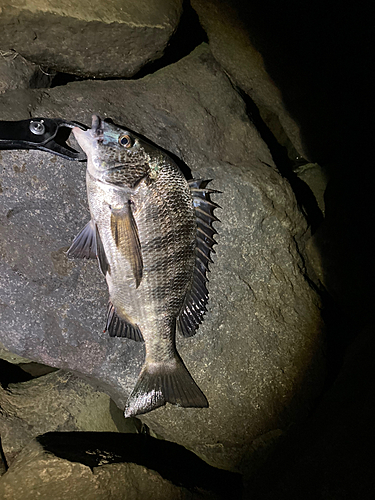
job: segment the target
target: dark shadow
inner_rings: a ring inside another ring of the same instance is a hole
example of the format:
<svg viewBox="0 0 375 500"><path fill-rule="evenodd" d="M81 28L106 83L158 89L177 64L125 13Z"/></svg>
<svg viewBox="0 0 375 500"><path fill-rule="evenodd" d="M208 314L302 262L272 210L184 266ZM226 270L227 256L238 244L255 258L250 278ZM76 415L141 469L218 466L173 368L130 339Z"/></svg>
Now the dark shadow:
<svg viewBox="0 0 375 500"><path fill-rule="evenodd" d="M315 161L333 166L343 163L368 159L367 153L372 149L374 122L373 78L374 70L374 50L373 5L370 1L341 6L334 0L317 0L313 2L256 0L249 2L237 0L220 0L235 7L248 31L251 41L263 56L266 69L281 91L286 107L300 126L306 147Z"/></svg>
<svg viewBox="0 0 375 500"><path fill-rule="evenodd" d="M318 163L328 171L330 179L325 195L325 219L316 212L309 192L296 183L285 155L267 131L254 109L250 109L254 122L270 149L280 173L289 181L314 233L312 241L322 265L321 282L316 278L315 285L323 300L322 314L327 326L327 378L324 392L306 420L290 430L280 448L261 469L251 489L251 498L268 499L373 498L373 480L367 456L369 438L373 433L373 409L375 405L373 391L363 389L373 386L373 363L363 343L358 348L358 358L352 358L352 376L344 377L346 357L357 344L358 336L366 325L373 325L375 294L375 271L372 239L375 225L373 139L375 128L375 110L373 94L374 55L375 39L373 6L371 2L340 4L333 0L318 0L313 2L256 0L217 0L237 12L239 23L244 26L252 43L262 55L268 73L281 91L285 106L300 128L305 148L311 161ZM373 345L371 328L368 334L368 344ZM356 373L361 373L356 379L356 387L352 382Z"/></svg>
<svg viewBox="0 0 375 500"><path fill-rule="evenodd" d="M86 80L88 78L78 76L73 74L59 72L58 71L52 79L50 87L52 88L55 87L66 85L69 83L74 82Z"/></svg>
<svg viewBox="0 0 375 500"><path fill-rule="evenodd" d="M0 461L4 462L3 463L3 467L5 471L7 471L9 467L3 450L1 439L1 436L0 439Z"/></svg>
<svg viewBox="0 0 375 500"><path fill-rule="evenodd" d="M322 399L319 406L309 419L294 426L259 473L251 482L248 489L249 498L260 500L288 500L292 499L317 500L329 499L372 500L374 496L373 464L375 457L374 447L373 424L375 417L375 406L373 402L373 389L375 381L373 366L373 354L375 347L375 337L372 327L360 334L348 350L343 368L335 384Z"/></svg>
<svg viewBox="0 0 375 500"><path fill-rule="evenodd" d="M375 299L372 233L375 225L375 210L373 201L375 184L375 169L373 163L373 134L375 130L373 88L375 33L373 29L373 5L369 2L360 2L355 6L339 8L334 0L319 0L314 2L255 0L250 2L238 0L217 0L237 12L239 23L248 33L249 39L262 55L268 73L281 91L286 108L299 125L304 143L310 157L328 171L330 179L325 195L326 210L324 219L308 186L296 176L285 149L278 144L262 120L253 102L245 96L249 115L268 146L281 175L287 178L310 225L314 236L313 243L321 259L324 277L321 283L315 282L324 302L324 313L328 321L329 360L333 360L334 370L329 366L330 380L340 367L346 348L365 324L372 320Z"/></svg>
<svg viewBox="0 0 375 500"><path fill-rule="evenodd" d="M45 450L61 458L75 462L79 462L91 468L100 466L104 457L106 463L113 463L130 462L144 466L157 472L164 478L179 486L190 489L201 488L215 493L223 498L239 498L241 490L241 475L210 466L196 455L178 444L167 441L156 439L144 434L127 434L104 432L51 432L36 438Z"/></svg>
<svg viewBox="0 0 375 500"><path fill-rule="evenodd" d="M7 388L9 384L28 381L34 377L31 374L27 373L21 368L17 365L6 361L0 358L0 383L3 388Z"/></svg>

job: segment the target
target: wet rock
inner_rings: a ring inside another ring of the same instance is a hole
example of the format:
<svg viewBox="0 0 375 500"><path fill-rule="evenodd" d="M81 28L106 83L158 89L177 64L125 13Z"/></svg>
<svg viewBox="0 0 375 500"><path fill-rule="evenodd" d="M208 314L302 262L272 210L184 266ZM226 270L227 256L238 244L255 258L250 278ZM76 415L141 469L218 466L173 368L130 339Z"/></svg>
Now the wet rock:
<svg viewBox="0 0 375 500"><path fill-rule="evenodd" d="M163 1L157 0L145 0L135 3L129 0L123 1L115 0L104 4L98 0L76 4L66 0L53 4L45 0L35 2L31 0L18 5L9 0L5 0L1 6L0 28L2 33L0 47L4 51L11 49L37 64L62 72L99 77L132 76L145 64L160 57L178 24L182 9L182 0Z"/></svg>
<svg viewBox="0 0 375 500"><path fill-rule="evenodd" d="M30 440L40 434L52 431L88 431L135 432L134 419L124 420L121 413L110 400L109 396L95 389L80 378L68 372L58 371L27 382L15 384L9 384L7 390L0 388L0 431L2 446L7 463L11 464L15 457Z"/></svg>
<svg viewBox="0 0 375 500"><path fill-rule="evenodd" d="M163 500L188 499L214 499L223 498L218 495L200 490L195 492L174 484L166 479L156 472L134 463L111 463L111 455L103 451L96 450L96 454L102 454L101 466L91 467L80 463L76 460L72 462L44 451L41 445L35 441L31 441L24 449L13 463L5 475L0 478L0 497L4 500L33 500L37 498L44 500L52 498L59 500L64 500L68 497L76 499L89 500L119 500L151 498Z"/></svg>
<svg viewBox="0 0 375 500"><path fill-rule="evenodd" d="M39 66L28 61L14 51L4 51L0 50L0 94L1 94L7 91L22 88L36 88L49 87L51 83L53 74L50 75L43 71Z"/></svg>
<svg viewBox="0 0 375 500"><path fill-rule="evenodd" d="M191 4L198 14L200 22L207 33L210 47L214 56L230 76L234 83L250 96L257 106L263 119L281 145L286 147L291 158L295 158L297 154L308 158L308 154L303 145L298 124L294 120L285 107L281 93L265 68L261 53L255 48L248 29L243 23L241 16L241 9L234 9L230 2L218 2L214 0L192 0Z"/></svg>
<svg viewBox="0 0 375 500"><path fill-rule="evenodd" d="M202 45L183 60L138 81L76 82L61 88L31 92L32 116L60 116L89 124L94 111L141 133L185 162L195 177L216 179L211 186L224 192L214 198L221 206L217 252L211 274L209 312L196 337L178 340L178 348L191 373L209 400L210 409L185 409L167 406L142 417L143 421L161 436L192 449L212 465L235 470L241 468L241 462L252 453L252 441L258 437L285 427L305 412L320 390L324 373L322 347L322 324L319 298L306 279L304 261L298 250L308 235L308 228L289 185L277 172L268 149L247 117L244 103L206 46ZM2 324L0 339L7 349L42 363L73 370L94 381L122 408L136 380L144 358L143 346L126 339L108 337L103 331L107 294L106 285L94 262L67 261L62 258L72 239L88 220L84 166L37 152L2 152L3 164L0 221L3 237L0 248L2 285L0 289Z"/></svg>

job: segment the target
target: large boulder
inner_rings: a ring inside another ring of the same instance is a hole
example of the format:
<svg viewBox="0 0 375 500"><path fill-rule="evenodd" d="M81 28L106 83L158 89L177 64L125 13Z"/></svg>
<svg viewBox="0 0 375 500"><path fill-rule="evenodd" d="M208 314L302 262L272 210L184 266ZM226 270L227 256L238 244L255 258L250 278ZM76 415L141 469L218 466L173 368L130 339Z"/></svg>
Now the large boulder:
<svg viewBox="0 0 375 500"><path fill-rule="evenodd" d="M171 36L177 28L182 10L182 0L143 0L135 3L130 0L114 0L104 3L99 0L87 2L72 2L68 0L57 2L27 0L21 3L5 0L1 5L0 28L1 32L0 49L11 50L38 64L62 72L73 73L78 75L100 77L129 77L137 73L143 65L160 57L166 47Z"/></svg>
<svg viewBox="0 0 375 500"><path fill-rule="evenodd" d="M99 390L94 388L83 380L70 372L60 370L23 383L9 384L6 390L0 387L0 429L2 450L9 465L30 440L41 434L54 431L136 432L135 419L124 419L120 411L111 401L108 395Z"/></svg>
<svg viewBox="0 0 375 500"><path fill-rule="evenodd" d="M257 447L267 449L286 426L305 412L321 390L323 377L322 324L319 298L307 280L302 251L308 229L289 184L278 172L267 147L247 116L244 103L206 46L202 45L186 58L139 81L77 82L44 91L29 91L33 116L60 116L89 124L93 111L132 128L173 153L190 167L194 177L213 178L212 186L223 192L214 199L221 204L218 244L209 287L210 299L207 317L194 338L178 340L178 348L191 373L209 400L210 409L185 409L166 406L140 418L162 436L190 448L215 466L239 470ZM89 219L85 190L84 165L63 160L43 152L3 152L0 201L1 259L0 266L2 279L0 287L1 321L0 341L11 351L36 361L80 373L107 392L121 409L134 385L144 358L144 347L130 340L110 337L103 331L107 294L106 284L95 262L68 261L65 253L74 236ZM12 102L9 95L0 102L0 114L4 105ZM29 116L26 105L17 115ZM13 91L13 102L24 102Z"/></svg>

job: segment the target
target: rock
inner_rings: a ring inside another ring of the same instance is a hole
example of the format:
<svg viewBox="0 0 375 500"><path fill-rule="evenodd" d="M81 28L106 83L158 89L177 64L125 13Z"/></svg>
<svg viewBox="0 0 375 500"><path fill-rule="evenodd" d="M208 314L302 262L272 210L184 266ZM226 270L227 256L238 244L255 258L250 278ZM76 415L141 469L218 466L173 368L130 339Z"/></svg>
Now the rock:
<svg viewBox="0 0 375 500"><path fill-rule="evenodd" d="M13 90L21 88L36 88L49 87L51 83L53 74L50 75L42 71L39 66L30 62L15 52L11 51L0 51L0 94L1 94L9 90Z"/></svg>
<svg viewBox="0 0 375 500"><path fill-rule="evenodd" d="M271 431L279 431L306 412L309 405L319 393L324 375L320 300L306 281L304 263L299 251L308 235L308 228L289 185L277 172L268 149L247 117L244 103L212 56L205 44L181 61L138 81L76 82L61 88L30 92L33 116L59 116L88 123L94 111L139 132L182 159L191 169L194 177L215 179L211 186L224 192L214 197L221 205L217 252L211 274L209 312L197 335L189 339L178 339L178 349L192 374L210 402L210 409L185 409L167 406L142 417L144 422L163 437L188 447L214 466L235 470L241 469L241 461L251 453L253 440ZM3 167L0 218L2 237L0 250L2 285L0 292L2 326L0 340L7 349L39 362L75 371L92 380L108 393L121 409L134 385L143 361L143 346L126 339L108 337L103 331L107 294L106 285L94 262L67 261L65 252L73 238L89 218L85 190L84 166L37 152L2 152Z"/></svg>
<svg viewBox="0 0 375 500"><path fill-rule="evenodd" d="M0 432L3 451L8 464L11 464L15 457L32 438L50 431L86 431L136 432L134 419L124 420L120 412L110 400L109 396L95 389L72 373L64 372L60 370L30 381L16 384L10 384L6 391L0 387Z"/></svg>
<svg viewBox="0 0 375 500"><path fill-rule="evenodd" d="M92 468L76 461L72 462L44 451L41 445L35 441L31 441L19 455L5 475L0 478L0 497L4 500L33 500L37 498L44 500L52 498L56 500L64 500L68 497L73 499L88 500L125 500L150 498L163 500L190 499L212 500L224 497L201 490L192 491L168 481L156 472L134 463L117 463L107 464L107 455L103 449L102 455L104 458L101 465Z"/></svg>
<svg viewBox="0 0 375 500"><path fill-rule="evenodd" d="M262 118L280 143L288 149L290 157L295 159L296 153L308 159L308 154L303 145L299 127L284 105L281 93L265 68L261 53L254 46L250 34L241 17L241 11L232 7L229 2L217 2L213 0L192 0L191 4L198 14L200 21L208 36L210 48L214 56L228 74L235 84L248 94L258 107Z"/></svg>
<svg viewBox="0 0 375 500"><path fill-rule="evenodd" d="M0 359L6 360L7 362L15 364L25 363L26 364L30 362L30 360L17 355L11 352L6 349L0 343Z"/></svg>
<svg viewBox="0 0 375 500"><path fill-rule="evenodd" d="M21 89L8 91L0 95L1 111L0 117L2 121L19 120L30 118L31 111L35 107L39 92L35 93L30 92L28 89ZM2 154L2 150L0 150L0 155Z"/></svg>
<svg viewBox="0 0 375 500"><path fill-rule="evenodd" d="M1 6L0 26L1 34L0 48L6 51L11 49L29 60L48 68L63 72L86 76L97 77L133 76L145 64L160 57L178 24L182 9L182 0L145 0L135 3L130 0L123 1L113 0L104 4L98 0L82 3L73 3L68 0L52 3L47 0L32 1L28 0L19 5L9 0L4 0Z"/></svg>

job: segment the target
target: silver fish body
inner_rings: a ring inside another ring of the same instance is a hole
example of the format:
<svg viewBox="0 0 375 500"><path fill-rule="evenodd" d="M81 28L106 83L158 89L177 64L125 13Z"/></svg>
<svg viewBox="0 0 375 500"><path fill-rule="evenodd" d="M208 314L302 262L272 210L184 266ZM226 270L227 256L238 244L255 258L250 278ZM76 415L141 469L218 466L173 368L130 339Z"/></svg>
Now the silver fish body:
<svg viewBox="0 0 375 500"><path fill-rule="evenodd" d="M145 362L135 387L128 399L125 409L126 417L148 412L168 402L185 407L208 407L207 400L188 372L175 347L176 321L184 335L193 335L202 319L208 298L205 275L215 231L212 227L214 205L209 199L209 192L203 181L191 181L190 185L172 159L163 152L134 134L94 116L92 128L86 131L73 129L74 135L87 156L87 190L91 220L73 242L67 254L74 257L97 258L108 285L110 299L109 303L106 328L111 336L122 336L145 342L146 352ZM202 212L201 226L208 226L199 233L199 209ZM197 238L203 241L203 252L197 242Z"/></svg>

